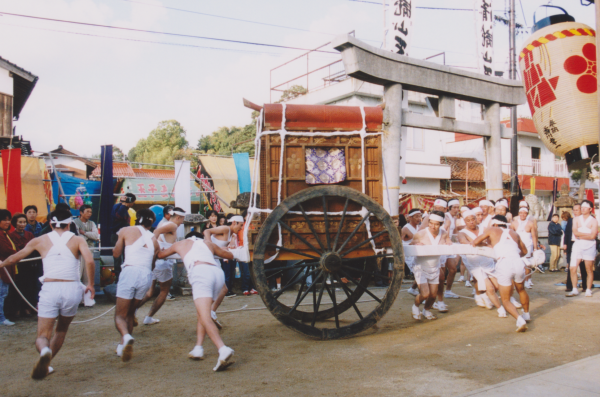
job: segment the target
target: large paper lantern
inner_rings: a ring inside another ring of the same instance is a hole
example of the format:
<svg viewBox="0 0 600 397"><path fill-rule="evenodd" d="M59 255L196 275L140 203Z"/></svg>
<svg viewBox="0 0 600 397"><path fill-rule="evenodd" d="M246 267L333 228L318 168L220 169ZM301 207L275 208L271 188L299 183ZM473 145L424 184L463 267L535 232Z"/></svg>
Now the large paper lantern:
<svg viewBox="0 0 600 397"><path fill-rule="evenodd" d="M598 151L599 129L597 102L597 79L595 31L585 24L578 23L561 8L564 14L550 16L535 23L532 36L528 39L519 57L520 66L528 102L534 122L540 138L548 149L556 155L565 157L570 170L583 168Z"/></svg>

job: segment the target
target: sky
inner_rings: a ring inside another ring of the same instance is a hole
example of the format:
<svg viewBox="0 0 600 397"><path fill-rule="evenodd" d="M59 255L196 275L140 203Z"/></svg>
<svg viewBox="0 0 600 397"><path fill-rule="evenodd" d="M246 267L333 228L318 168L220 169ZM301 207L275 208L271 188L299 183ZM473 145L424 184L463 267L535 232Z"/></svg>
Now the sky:
<svg viewBox="0 0 600 397"><path fill-rule="evenodd" d="M199 138L223 126L243 126L251 121L251 110L243 107L242 97L260 105L270 101L270 70L304 53L304 51L78 25L4 15L0 15L0 56L33 73L40 78L16 125L17 134L31 141L34 151L48 151L62 145L70 151L86 156L99 153L101 145L114 144L126 152L164 120L178 120L186 130L190 146L195 147ZM383 5L349 0L241 0L219 1L189 0L0 0L0 12L129 28L311 49L327 43L339 34L355 31L356 37L379 48L384 34ZM422 59L441 52L446 52L446 65L475 67L475 31L472 11L416 9L414 25L416 32L411 56ZM495 68L499 70L508 70L508 28L497 23L494 28ZM594 8L581 6L577 0L553 0L551 4L564 7L579 22L595 27ZM549 1L517 0L517 22L531 28L535 9ZM473 8L473 0L413 0L413 7ZM273 72L273 81L282 82L305 73L306 63L297 62ZM323 52L311 54L310 69L341 59L332 48L324 47ZM503 14L509 2L505 0L493 0L495 13ZM517 38L517 50L529 35L527 31ZM547 11L540 9L537 16L543 17ZM527 112L526 106L519 111L520 116ZM431 61L443 62L438 56ZM276 92L271 100L279 99Z"/></svg>

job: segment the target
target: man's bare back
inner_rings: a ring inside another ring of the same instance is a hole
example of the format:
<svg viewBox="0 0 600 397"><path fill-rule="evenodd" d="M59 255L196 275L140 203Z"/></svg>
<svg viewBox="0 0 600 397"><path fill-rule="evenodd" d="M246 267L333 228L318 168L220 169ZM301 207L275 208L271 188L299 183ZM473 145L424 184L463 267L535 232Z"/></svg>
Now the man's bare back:
<svg viewBox="0 0 600 397"><path fill-rule="evenodd" d="M494 248L501 240L503 233L505 229L497 227L488 227L474 240L470 243L474 246L486 246L488 242ZM518 234L512 229L508 229L510 237L517 243L521 251L521 258L527 254L527 249L521 240Z"/></svg>
<svg viewBox="0 0 600 397"><path fill-rule="evenodd" d="M195 241L191 239L185 239L174 244L170 247L158 253L158 259L164 259L174 254L178 254L183 260L191 249ZM204 243L213 254L225 259L234 259L233 254L229 251L218 246L214 244L205 238Z"/></svg>
<svg viewBox="0 0 600 397"><path fill-rule="evenodd" d="M167 222L154 230L154 237L158 239L161 234L163 235L166 242L172 244L177 241L177 231L178 227L175 223L171 222Z"/></svg>
<svg viewBox="0 0 600 397"><path fill-rule="evenodd" d="M410 245L432 245L433 243L430 238L428 232L429 229L425 229L416 233ZM443 233L441 237L438 245L453 245L447 233ZM436 238L438 236L433 236Z"/></svg>

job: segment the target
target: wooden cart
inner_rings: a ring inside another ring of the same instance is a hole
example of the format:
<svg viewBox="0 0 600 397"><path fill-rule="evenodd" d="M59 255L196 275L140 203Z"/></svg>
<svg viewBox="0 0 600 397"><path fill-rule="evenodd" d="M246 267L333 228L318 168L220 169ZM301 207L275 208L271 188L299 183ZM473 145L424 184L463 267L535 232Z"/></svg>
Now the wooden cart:
<svg viewBox="0 0 600 397"><path fill-rule="evenodd" d="M254 174L260 173L260 187L255 174L253 191L260 194L259 202L252 202L248 212L259 213L248 232L249 249L253 259L253 273L258 291L268 309L283 324L305 335L324 340L351 336L371 327L386 314L399 292L404 266L401 240L397 226L382 205L385 173L382 167L382 109L378 107L325 106L266 104L262 110L257 133L256 157L259 161ZM336 184L308 184L306 180L306 151L315 148L326 150L334 148L343 150L346 167L346 179ZM366 289L377 277L388 285L387 289L371 290ZM283 276L281 289L273 291L274 280ZM392 264L392 276L388 277L388 264Z"/></svg>

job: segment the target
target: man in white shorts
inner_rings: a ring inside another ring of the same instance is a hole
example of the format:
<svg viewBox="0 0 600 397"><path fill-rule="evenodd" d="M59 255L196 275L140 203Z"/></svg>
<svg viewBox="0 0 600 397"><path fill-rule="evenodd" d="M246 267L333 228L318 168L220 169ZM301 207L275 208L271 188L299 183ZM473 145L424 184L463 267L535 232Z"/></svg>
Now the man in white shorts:
<svg viewBox="0 0 600 397"><path fill-rule="evenodd" d="M152 298L155 288L156 282L159 283L160 290L159 294L154 301L147 315L143 321L143 325L153 325L161 321L152 317L159 311L166 300L169 293L173 277L173 270L176 260L170 259L162 260L157 258L152 274L152 282L151 286L143 299L140 303L138 308ZM177 229L183 222L185 218L185 211L178 207L167 208L165 216L154 231L154 236L157 240L161 250L168 248L177 241Z"/></svg>
<svg viewBox="0 0 600 397"><path fill-rule="evenodd" d="M133 353L133 347L134 339L132 335L134 324L135 311L146 294L152 282L152 272L159 248L158 242L150 230L155 220L155 213L148 209L141 209L136 214L136 226L123 227L118 233L118 239L113 250L113 257L120 257L124 249L125 257L117 286L115 317L115 325L121 336L121 342L117 347L117 354L125 362L131 360Z"/></svg>
<svg viewBox="0 0 600 397"><path fill-rule="evenodd" d="M425 256L415 257L415 262L413 267L413 271L419 290L419 295L416 296L412 311L413 318L420 320L422 315L429 320L437 319L430 311L436 299L440 277L440 255L436 256ZM410 245L452 245L447 233L440 229L445 220L444 213L439 211L432 211L429 217L429 224L427 228L418 232L414 237ZM425 305L421 314L419 307L425 300Z"/></svg>
<svg viewBox="0 0 600 397"><path fill-rule="evenodd" d="M52 358L56 356L63 344L70 324L74 317L85 293L89 292L94 299L94 261L93 256L84 238L80 236L75 236L69 229L72 218L70 211L58 210L51 213L49 217L52 232L32 240L20 251L0 263L0 268L18 263L36 250L42 257L44 275L39 279L44 283L39 295L38 310L38 325L37 338L35 344L40 355L31 375L33 379L42 379L53 372L50 362ZM84 289L80 281L80 255L85 260L88 284ZM4 359L4 365L10 365L6 355Z"/></svg>
<svg viewBox="0 0 600 397"><path fill-rule="evenodd" d="M499 317L506 317L507 315L496 294L497 288L491 280L496 281L494 275L495 264L493 259L487 257L475 255L463 255L463 262L476 281L476 290L475 301L478 306L491 309L495 306L497 309ZM476 217L474 211L464 211L463 216L467 225L459 234L459 240L461 244L471 244L481 233L477 225Z"/></svg>
<svg viewBox="0 0 600 397"><path fill-rule="evenodd" d="M401 233L402 242L403 246L409 246L418 230L419 225L422 219L422 214L420 209L416 208L411 210L410 210L406 218L408 222L402 229ZM412 273L413 271L414 261L414 257L405 257L405 263L409 268ZM410 289L409 287L408 293L414 295L412 296L417 296L419 293L416 282L414 282Z"/></svg>
<svg viewBox="0 0 600 397"><path fill-rule="evenodd" d="M574 219L573 224L573 234L577 239L573 245L571 256L571 262L569 266L573 288L571 292L567 294L567 298L579 295L577 280L578 281L577 271L580 261L584 260L587 277L587 286L582 285L582 289L587 287L585 297L592 297L592 289L594 276L593 272L596 255L596 240L598 233L598 222L591 214L593 204L588 200L583 200L581 204L581 211L582 215Z"/></svg>
<svg viewBox="0 0 600 397"><path fill-rule="evenodd" d="M512 221L511 228L519 235L527 250L526 258L531 258L534 248L538 246L537 233L537 224L528 219L529 210L525 207L519 207L519 216ZM531 270L526 268L526 275L525 288L532 288L533 284L531 282Z"/></svg>
<svg viewBox="0 0 600 397"><path fill-rule="evenodd" d="M446 290L444 293L444 298L459 299L458 295L451 291L457 271L458 266L461 258L457 255L447 256L446 267L448 273L446 277ZM457 244L458 242L457 238L456 223L460 209L460 203L458 199L452 199L448 201L448 212L446 213L446 217L450 222L449 229L446 229L451 240Z"/></svg>
<svg viewBox="0 0 600 397"><path fill-rule="evenodd" d="M527 330L526 322L530 320L529 307L529 298L523 284L525 277L525 262L520 258L526 255L527 249L516 232L508 227L509 225L504 216L496 215L491 222L492 226L485 229L471 244L474 246L481 245L484 241L488 240L490 245L493 247L498 260L495 267L494 274L498 284L503 306L507 312L516 319L517 332L523 332ZM510 299L513 288L513 282L517 290L524 310L522 315L519 314L516 308Z"/></svg>
<svg viewBox="0 0 600 397"><path fill-rule="evenodd" d="M234 350L226 346L220 336L219 331L211 316L211 307L218 298L225 283L224 274L214 256L234 260L233 254L226 249L222 248L211 242L211 238L197 239L193 237L178 242L158 254L160 260L177 253L182 259L188 274L188 279L192 287L193 298L197 313L197 341L195 347L187 356L192 359L199 360L204 358L203 343L207 334L217 348L219 353L217 364L212 370L216 371L223 370L233 363L231 359L234 354Z"/></svg>

